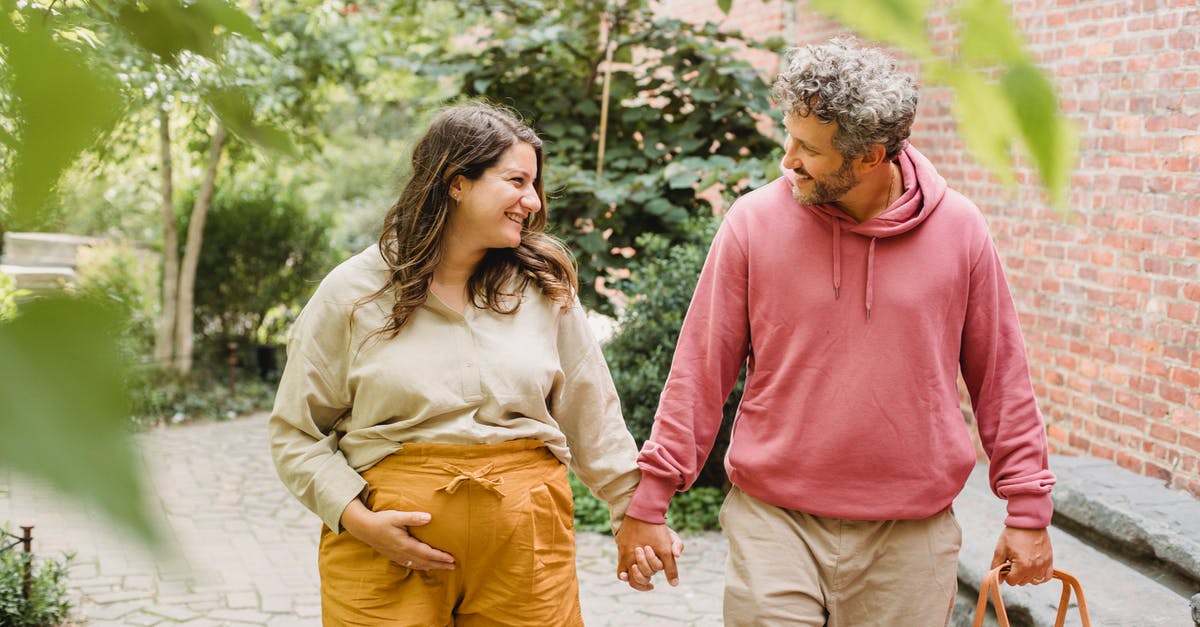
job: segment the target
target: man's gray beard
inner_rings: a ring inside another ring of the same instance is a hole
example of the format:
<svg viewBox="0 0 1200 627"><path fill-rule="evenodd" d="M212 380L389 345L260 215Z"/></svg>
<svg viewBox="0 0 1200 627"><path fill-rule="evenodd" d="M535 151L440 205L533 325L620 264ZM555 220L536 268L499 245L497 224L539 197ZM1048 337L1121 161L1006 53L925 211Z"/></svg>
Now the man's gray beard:
<svg viewBox="0 0 1200 627"><path fill-rule="evenodd" d="M827 178L822 180L812 179L812 190L807 196L802 195L797 186L793 185L792 194L797 203L804 205L811 205L836 202L849 191L859 184L860 180L854 176L850 161L846 160L841 168Z"/></svg>

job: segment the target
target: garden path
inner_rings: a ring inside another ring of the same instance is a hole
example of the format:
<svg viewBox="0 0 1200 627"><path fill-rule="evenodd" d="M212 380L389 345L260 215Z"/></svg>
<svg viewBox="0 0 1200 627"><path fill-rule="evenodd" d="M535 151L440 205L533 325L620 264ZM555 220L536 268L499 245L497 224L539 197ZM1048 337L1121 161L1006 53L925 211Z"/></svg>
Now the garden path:
<svg viewBox="0 0 1200 627"><path fill-rule="evenodd" d="M0 519L14 526L34 524L34 552L47 556L76 551L69 577L78 623L99 627L141 625L250 625L312 627L319 625L318 579L315 561L319 520L296 502L277 479L267 451L265 413L224 422L208 422L157 429L136 436L152 488L152 506L178 549L173 557L155 557L107 524L98 510L65 499L46 486L0 468ZM631 625L719 625L726 542L718 533L690 535L681 565L681 585L675 589L660 583L652 593L635 592L614 578L615 552L610 536L581 532L576 539L584 616L588 627Z"/></svg>

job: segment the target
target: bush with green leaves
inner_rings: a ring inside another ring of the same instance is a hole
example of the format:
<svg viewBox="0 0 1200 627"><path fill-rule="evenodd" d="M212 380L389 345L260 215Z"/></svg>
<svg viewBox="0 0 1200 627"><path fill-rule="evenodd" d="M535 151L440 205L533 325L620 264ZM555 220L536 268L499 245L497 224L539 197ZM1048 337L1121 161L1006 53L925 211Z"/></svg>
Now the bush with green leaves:
<svg viewBox="0 0 1200 627"><path fill-rule="evenodd" d="M14 318L17 314L20 299L27 297L32 293L28 290L18 288L14 277L0 272L0 322Z"/></svg>
<svg viewBox="0 0 1200 627"><path fill-rule="evenodd" d="M630 302L618 324L617 332L605 346L604 351L620 397L626 423L640 446L649 437L660 395L667 378L679 333L717 223L716 218L690 220L684 230L686 237L684 244L674 244L666 237L654 234L645 235L637 239L638 254L633 259L630 277L617 285L630 298ZM723 488L727 482L722 460L728 445L733 417L741 397L742 383L740 379L724 406L722 423L713 449L697 480L695 485Z"/></svg>
<svg viewBox="0 0 1200 627"><path fill-rule="evenodd" d="M154 368L145 368L136 371L130 384L133 427L141 428L175 424L195 420L225 420L271 408L277 386L273 380L264 381L247 369L236 370L236 383L232 393L228 385L228 371L221 372L213 368L197 369L190 376L184 377Z"/></svg>
<svg viewBox="0 0 1200 627"><path fill-rule="evenodd" d="M67 555L60 559L34 559L32 555L23 552L19 545L9 550L0 552L0 624L9 627L44 627L63 624L67 620L72 607L67 588L67 570L71 556ZM32 568L30 594L27 599L24 594L24 578L27 565Z"/></svg>
<svg viewBox="0 0 1200 627"><path fill-rule="evenodd" d="M332 263L329 235L332 222L327 214L311 215L309 209L276 184L256 183L226 187L214 197L204 228L204 244L199 257L195 288L196 329L200 339L198 353L210 363L224 364L229 355L228 342L235 342L242 348L256 345L260 328L270 312L276 307L298 305L311 294L318 280L329 270ZM179 232L187 232L184 224Z"/></svg>
<svg viewBox="0 0 1200 627"><path fill-rule="evenodd" d="M587 486L573 473L569 473L569 480L574 502L574 517L576 530L607 533L611 532L609 508L604 503L591 494Z"/></svg>
<svg viewBox="0 0 1200 627"><path fill-rule="evenodd" d="M157 259L147 251L141 251L127 243L102 242L80 250L75 290L81 295L112 308L121 322L119 333L121 350L131 363L150 363L152 359L155 319L158 314L157 286L158 282Z"/></svg>
<svg viewBox="0 0 1200 627"><path fill-rule="evenodd" d="M699 486L674 496L667 513L667 520L672 529L678 532L694 532L715 530L719 529L719 511L724 499L724 491L716 487ZM606 533L611 533L609 508L604 503L592 495L588 489L572 472L569 476L574 502L574 513L576 530Z"/></svg>

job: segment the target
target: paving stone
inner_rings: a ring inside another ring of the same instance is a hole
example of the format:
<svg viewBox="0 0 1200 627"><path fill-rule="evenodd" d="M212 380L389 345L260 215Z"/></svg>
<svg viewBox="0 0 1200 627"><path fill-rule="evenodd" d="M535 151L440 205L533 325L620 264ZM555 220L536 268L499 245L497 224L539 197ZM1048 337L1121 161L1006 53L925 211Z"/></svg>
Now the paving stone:
<svg viewBox="0 0 1200 627"><path fill-rule="evenodd" d="M99 605L108 605L117 603L123 601L148 600L154 597L152 591L123 591L102 592L88 595L92 602Z"/></svg>
<svg viewBox="0 0 1200 627"><path fill-rule="evenodd" d="M208 613L207 617L219 620L257 624L263 624L272 617L255 609L219 609Z"/></svg>
<svg viewBox="0 0 1200 627"><path fill-rule="evenodd" d="M134 614L127 616L122 619L126 624L143 627L155 625L164 622L164 618L160 616L148 614L143 612L139 612Z"/></svg>
<svg viewBox="0 0 1200 627"><path fill-rule="evenodd" d="M321 621L315 618L303 618L295 616L281 617L274 617L266 623L267 627L320 627Z"/></svg>
<svg viewBox="0 0 1200 627"><path fill-rule="evenodd" d="M225 595L226 606L233 609L254 608L258 608L260 604L258 594L254 592L234 592Z"/></svg>
<svg viewBox="0 0 1200 627"><path fill-rule="evenodd" d="M305 605L297 604L294 609L297 616L309 618L321 616L321 610L319 605Z"/></svg>
<svg viewBox="0 0 1200 627"><path fill-rule="evenodd" d="M221 597L218 593L198 592L185 594L175 595L166 595L160 594L156 600L161 604L189 606L200 603L220 603Z"/></svg>
<svg viewBox="0 0 1200 627"><path fill-rule="evenodd" d="M175 621L187 621L198 617L198 613L184 606L174 605L154 605L142 609L142 612L169 619Z"/></svg>
<svg viewBox="0 0 1200 627"><path fill-rule="evenodd" d="M293 600L290 596L282 595L271 595L267 596L263 596L259 608L261 611L273 614L291 613L293 609Z"/></svg>
<svg viewBox="0 0 1200 627"><path fill-rule="evenodd" d="M147 601L123 602L117 602L104 605L95 605L89 601L83 603L78 609L89 621L94 620L115 620L136 612L147 605Z"/></svg>

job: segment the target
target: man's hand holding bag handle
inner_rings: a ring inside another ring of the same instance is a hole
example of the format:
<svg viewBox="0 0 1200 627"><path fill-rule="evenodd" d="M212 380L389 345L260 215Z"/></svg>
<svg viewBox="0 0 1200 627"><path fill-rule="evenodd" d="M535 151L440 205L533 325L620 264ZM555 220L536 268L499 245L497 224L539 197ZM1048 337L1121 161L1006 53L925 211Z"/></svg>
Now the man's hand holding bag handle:
<svg viewBox="0 0 1200 627"><path fill-rule="evenodd" d="M991 599L1000 627L1010 627L1001 596L1000 586L1011 565L1005 563L989 571L984 577L981 583L973 627L983 627L989 596ZM1052 577L1062 581L1062 594L1059 602L1055 627L1064 626L1072 589L1078 600L1078 607L1083 627L1091 627L1084 595L1079 581L1073 576L1060 570L1055 569Z"/></svg>

